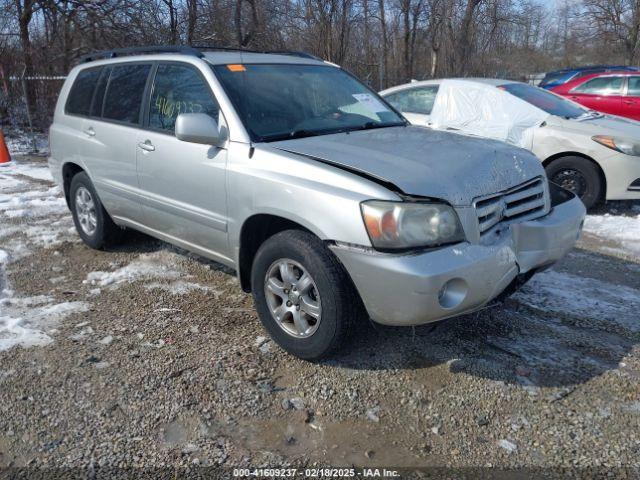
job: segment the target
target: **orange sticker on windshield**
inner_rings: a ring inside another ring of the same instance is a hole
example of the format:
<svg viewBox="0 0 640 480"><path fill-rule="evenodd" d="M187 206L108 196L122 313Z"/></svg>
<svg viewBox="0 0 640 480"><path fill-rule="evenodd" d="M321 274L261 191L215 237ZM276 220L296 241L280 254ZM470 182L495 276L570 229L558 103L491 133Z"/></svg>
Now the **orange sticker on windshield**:
<svg viewBox="0 0 640 480"><path fill-rule="evenodd" d="M230 71L235 72L239 72L246 71L246 68L241 64L228 64L227 67Z"/></svg>

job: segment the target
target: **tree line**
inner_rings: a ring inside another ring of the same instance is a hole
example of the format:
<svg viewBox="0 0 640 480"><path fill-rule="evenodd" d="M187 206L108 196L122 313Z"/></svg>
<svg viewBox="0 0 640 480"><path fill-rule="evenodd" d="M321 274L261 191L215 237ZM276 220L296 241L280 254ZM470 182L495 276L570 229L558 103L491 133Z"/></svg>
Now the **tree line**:
<svg viewBox="0 0 640 480"><path fill-rule="evenodd" d="M44 125L49 120L60 82L39 80L19 81L20 76L65 75L81 55L94 51L120 47L163 44L187 44L238 47L256 50L289 50L306 51L343 66L377 89L415 79L456 76L484 76L523 79L528 75L559 67L599 63L639 64L638 44L640 33L640 0L139 0L0 0L0 117L22 118L25 112L19 109L25 96L34 121Z"/></svg>

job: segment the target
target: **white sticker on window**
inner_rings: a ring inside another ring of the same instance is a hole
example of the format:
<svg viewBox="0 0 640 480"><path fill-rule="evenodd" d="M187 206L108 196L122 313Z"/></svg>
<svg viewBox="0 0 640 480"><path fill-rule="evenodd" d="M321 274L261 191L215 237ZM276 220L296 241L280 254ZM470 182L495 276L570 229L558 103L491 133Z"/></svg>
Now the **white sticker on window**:
<svg viewBox="0 0 640 480"><path fill-rule="evenodd" d="M386 106L373 96L368 93L362 93L360 94L353 94L352 96L361 104L371 111L375 113L388 112L389 110Z"/></svg>

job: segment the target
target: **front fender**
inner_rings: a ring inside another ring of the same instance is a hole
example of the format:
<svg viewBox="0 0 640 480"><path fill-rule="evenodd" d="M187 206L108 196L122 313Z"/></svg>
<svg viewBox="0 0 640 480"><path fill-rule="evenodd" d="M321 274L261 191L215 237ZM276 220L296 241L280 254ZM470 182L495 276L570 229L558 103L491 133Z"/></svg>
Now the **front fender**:
<svg viewBox="0 0 640 480"><path fill-rule="evenodd" d="M228 166L229 218L229 237L230 245L237 257L242 226L250 217L259 214L275 215L296 223L307 229L323 240L332 240L361 245L371 246L360 212L360 202L369 199L379 199L398 200L398 196L384 187L350 172L292 154L257 150L250 158L249 147L231 146Z"/></svg>

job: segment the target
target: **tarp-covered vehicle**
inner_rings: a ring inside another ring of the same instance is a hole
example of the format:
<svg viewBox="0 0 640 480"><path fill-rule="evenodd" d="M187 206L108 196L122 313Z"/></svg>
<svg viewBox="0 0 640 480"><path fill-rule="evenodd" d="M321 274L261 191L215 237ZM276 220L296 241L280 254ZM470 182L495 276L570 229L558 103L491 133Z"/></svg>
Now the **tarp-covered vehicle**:
<svg viewBox="0 0 640 480"><path fill-rule="evenodd" d="M444 130L452 130L467 134L501 140L530 150L542 160L550 180L572 191L581 198L588 208L603 200L640 199L640 122L597 113L542 89L518 82L496 79L445 79L410 83L386 90L380 93L414 124Z"/></svg>

